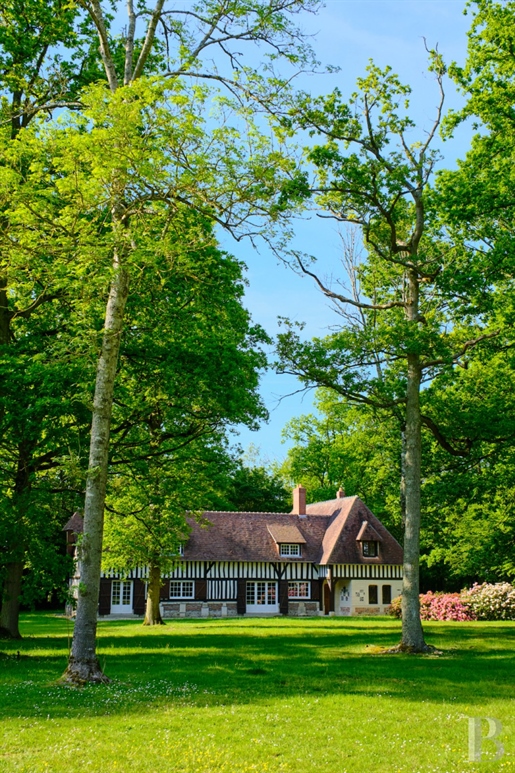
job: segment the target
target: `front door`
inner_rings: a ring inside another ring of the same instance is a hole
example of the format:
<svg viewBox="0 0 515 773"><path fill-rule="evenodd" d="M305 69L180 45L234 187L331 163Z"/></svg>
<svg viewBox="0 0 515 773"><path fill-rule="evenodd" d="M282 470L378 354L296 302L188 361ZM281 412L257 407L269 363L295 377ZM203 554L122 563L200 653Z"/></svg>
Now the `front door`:
<svg viewBox="0 0 515 773"><path fill-rule="evenodd" d="M111 614L132 614L132 581L125 581L113 580L112 584L111 605Z"/></svg>
<svg viewBox="0 0 515 773"><path fill-rule="evenodd" d="M246 592L246 612L257 614L279 614L279 607L277 587L277 582L262 581L252 582L247 581Z"/></svg>

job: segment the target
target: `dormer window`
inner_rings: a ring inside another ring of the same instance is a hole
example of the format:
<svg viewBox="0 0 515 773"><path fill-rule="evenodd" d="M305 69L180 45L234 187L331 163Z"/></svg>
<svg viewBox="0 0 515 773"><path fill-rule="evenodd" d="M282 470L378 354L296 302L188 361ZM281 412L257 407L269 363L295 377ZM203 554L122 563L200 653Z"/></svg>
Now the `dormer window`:
<svg viewBox="0 0 515 773"><path fill-rule="evenodd" d="M362 549L362 553L364 557L378 557L378 541L361 541Z"/></svg>
<svg viewBox="0 0 515 773"><path fill-rule="evenodd" d="M280 556L285 557L301 557L301 545L296 543L281 543L279 547L280 547Z"/></svg>

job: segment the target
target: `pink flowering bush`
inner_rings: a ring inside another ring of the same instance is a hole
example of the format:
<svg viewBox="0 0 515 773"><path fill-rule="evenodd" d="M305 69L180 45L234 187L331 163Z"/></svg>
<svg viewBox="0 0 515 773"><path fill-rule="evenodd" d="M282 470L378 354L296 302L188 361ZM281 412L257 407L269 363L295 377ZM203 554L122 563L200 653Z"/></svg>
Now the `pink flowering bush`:
<svg viewBox="0 0 515 773"><path fill-rule="evenodd" d="M430 591L420 595L420 611L422 620L459 621L470 621L476 619L474 612L467 602L462 599L459 593L434 593ZM401 596L392 601L390 608L389 613L397 618L401 618Z"/></svg>
<svg viewBox="0 0 515 773"><path fill-rule="evenodd" d="M475 583L470 589L462 591L461 596L462 601L467 604L478 620L515 620L515 588L509 583L501 583L491 584L487 583L479 584Z"/></svg>
<svg viewBox="0 0 515 773"><path fill-rule="evenodd" d="M428 620L453 621L470 621L476 619L472 610L468 604L462 600L459 593L434 593L430 592L420 595L421 620Z"/></svg>

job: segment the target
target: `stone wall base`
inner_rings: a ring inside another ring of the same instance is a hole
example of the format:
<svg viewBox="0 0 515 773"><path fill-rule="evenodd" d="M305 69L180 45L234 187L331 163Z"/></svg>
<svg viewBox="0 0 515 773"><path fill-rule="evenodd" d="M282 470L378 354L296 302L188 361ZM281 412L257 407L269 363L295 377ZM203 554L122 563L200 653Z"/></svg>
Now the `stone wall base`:
<svg viewBox="0 0 515 773"><path fill-rule="evenodd" d="M237 605L235 601L219 602L209 601L205 602L201 601L165 601L160 603L162 619L179 618L212 618L235 617L237 614Z"/></svg>
<svg viewBox="0 0 515 773"><path fill-rule="evenodd" d="M380 607L376 606L372 606L368 607L355 607L353 611L353 615L357 616L362 615L380 615L384 613Z"/></svg>
<svg viewBox="0 0 515 773"><path fill-rule="evenodd" d="M304 601L298 600L300 601L288 601L288 616L300 617L311 616L318 616L319 612L319 603L315 601L310 601L308 600Z"/></svg>

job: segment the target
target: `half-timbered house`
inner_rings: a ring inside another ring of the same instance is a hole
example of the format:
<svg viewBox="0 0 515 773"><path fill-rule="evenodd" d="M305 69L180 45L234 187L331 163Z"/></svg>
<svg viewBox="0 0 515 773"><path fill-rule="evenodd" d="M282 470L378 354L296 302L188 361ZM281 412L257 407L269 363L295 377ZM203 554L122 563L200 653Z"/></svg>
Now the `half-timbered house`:
<svg viewBox="0 0 515 773"><path fill-rule="evenodd" d="M292 513L205 512L201 522L191 520L189 524L191 530L175 569L163 581L161 592L161 611L163 618L180 617L229 617L239 615L288 615L292 616L384 614L393 597L400 595L402 587L402 549L395 539L357 496L345 496L341 488L334 500L306 505L306 490L299 486L294 490L294 505ZM108 571L102 575L99 603L99 615L144 615L146 568L135 568L124 576ZM65 527L70 545L81 526L76 515Z"/></svg>

